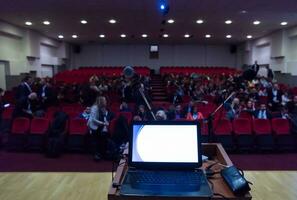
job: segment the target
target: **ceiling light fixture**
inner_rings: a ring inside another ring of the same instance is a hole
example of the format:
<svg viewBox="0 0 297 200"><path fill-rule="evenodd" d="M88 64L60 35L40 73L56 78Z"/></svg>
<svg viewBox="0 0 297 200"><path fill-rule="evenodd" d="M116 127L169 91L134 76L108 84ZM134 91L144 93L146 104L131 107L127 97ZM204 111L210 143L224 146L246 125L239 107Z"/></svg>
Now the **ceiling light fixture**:
<svg viewBox="0 0 297 200"><path fill-rule="evenodd" d="M164 39L165 38L168 38L170 36L167 34L163 34Z"/></svg>
<svg viewBox="0 0 297 200"><path fill-rule="evenodd" d="M62 35L58 35L59 40L60 39L63 39L65 37Z"/></svg>
<svg viewBox="0 0 297 200"><path fill-rule="evenodd" d="M104 34L100 34L99 37L101 38L105 38L105 35Z"/></svg>
<svg viewBox="0 0 297 200"><path fill-rule="evenodd" d="M121 38L125 38L126 36L126 34L121 34L120 36Z"/></svg>
<svg viewBox="0 0 297 200"><path fill-rule="evenodd" d="M283 26L285 26L289 23L288 22L284 22L286 21L279 23Z"/></svg>
<svg viewBox="0 0 297 200"><path fill-rule="evenodd" d="M204 20L200 19L196 20L196 23L199 24L203 24L204 22Z"/></svg>
<svg viewBox="0 0 297 200"><path fill-rule="evenodd" d="M231 37L232 39L232 35L226 35L226 38L230 39Z"/></svg>
<svg viewBox="0 0 297 200"><path fill-rule="evenodd" d="M232 20L227 20L226 19L225 24L232 24Z"/></svg>
<svg viewBox="0 0 297 200"><path fill-rule="evenodd" d="M50 22L48 21L43 21L43 24L46 25L50 25Z"/></svg>
<svg viewBox="0 0 297 200"><path fill-rule="evenodd" d="M247 35L247 37L246 35L247 39L251 39L252 37L252 35Z"/></svg>
<svg viewBox="0 0 297 200"><path fill-rule="evenodd" d="M31 26L33 23L29 21L26 21L25 23L27 26Z"/></svg>
<svg viewBox="0 0 297 200"><path fill-rule="evenodd" d="M261 22L257 20L252 23L255 25L259 25Z"/></svg>
<svg viewBox="0 0 297 200"><path fill-rule="evenodd" d="M117 22L115 19L111 19L110 18L109 23L114 24Z"/></svg>
<svg viewBox="0 0 297 200"><path fill-rule="evenodd" d="M77 37L78 39L78 35L74 35L76 34L72 35L72 38L76 39Z"/></svg>
<svg viewBox="0 0 297 200"><path fill-rule="evenodd" d="M85 24L89 23L85 20L81 20L81 22L80 20L81 24Z"/></svg>
<svg viewBox="0 0 297 200"><path fill-rule="evenodd" d="M149 36L146 34L142 34L143 39L144 38L147 38Z"/></svg>
<svg viewBox="0 0 297 200"><path fill-rule="evenodd" d="M172 19L170 19L166 21L170 24L174 24L172 23L176 22Z"/></svg>
<svg viewBox="0 0 297 200"><path fill-rule="evenodd" d="M190 38L191 35L189 34L185 34L184 37L186 38Z"/></svg>
<svg viewBox="0 0 297 200"><path fill-rule="evenodd" d="M206 34L205 37L207 38L211 38L211 35L210 34Z"/></svg>

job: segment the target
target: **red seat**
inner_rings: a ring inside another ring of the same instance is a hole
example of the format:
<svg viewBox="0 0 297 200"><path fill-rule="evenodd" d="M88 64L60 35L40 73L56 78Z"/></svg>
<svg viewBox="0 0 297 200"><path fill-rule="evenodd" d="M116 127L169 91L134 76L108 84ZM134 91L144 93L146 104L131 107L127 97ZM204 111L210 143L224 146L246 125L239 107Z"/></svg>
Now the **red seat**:
<svg viewBox="0 0 297 200"><path fill-rule="evenodd" d="M219 120L215 120L214 123L213 130L215 135L231 135L232 131L232 126L231 122L227 119L217 119Z"/></svg>
<svg viewBox="0 0 297 200"><path fill-rule="evenodd" d="M277 135L289 135L290 133L290 125L288 120L286 119L279 118L275 118L271 120L273 134L274 132Z"/></svg>
<svg viewBox="0 0 297 200"><path fill-rule="evenodd" d="M14 134L25 134L29 132L30 126L30 120L28 118L18 117L20 118L15 118L12 125L11 133Z"/></svg>
<svg viewBox="0 0 297 200"><path fill-rule="evenodd" d="M248 118L238 118L233 121L233 131L235 135L235 138L238 150L239 149L249 149L253 147L254 143L254 137L252 133L252 124L250 119Z"/></svg>
<svg viewBox="0 0 297 200"><path fill-rule="evenodd" d="M253 130L256 135L266 135L271 134L271 128L270 121L267 119L254 119L253 122Z"/></svg>
<svg viewBox="0 0 297 200"><path fill-rule="evenodd" d="M266 119L254 119L253 122L253 130L255 134L257 144L259 149L273 149L274 147L274 139L272 133L271 127L270 120Z"/></svg>
<svg viewBox="0 0 297 200"><path fill-rule="evenodd" d="M85 119L71 119L69 125L69 135L84 135L86 134L88 129L87 127L87 123Z"/></svg>
<svg viewBox="0 0 297 200"><path fill-rule="evenodd" d="M34 118L33 120L32 118L30 129L30 134L35 134L42 135L46 134L47 131L49 127L49 120L45 118Z"/></svg>
<svg viewBox="0 0 297 200"><path fill-rule="evenodd" d="M246 118L251 120L253 118L252 114L246 111L242 111L241 113L240 111L239 118Z"/></svg>
<svg viewBox="0 0 297 200"><path fill-rule="evenodd" d="M24 147L26 142L27 136L28 131L29 133L30 125L30 121L28 118L24 118L20 117L21 118L15 118L13 121L12 127L11 130L11 134L9 135L8 144L8 148L10 149L14 149L23 150Z"/></svg>
<svg viewBox="0 0 297 200"><path fill-rule="evenodd" d="M11 120L12 118L13 113L14 109L15 108L9 107L7 108L5 108L2 114L2 119L5 120Z"/></svg>
<svg viewBox="0 0 297 200"><path fill-rule="evenodd" d="M252 134L252 130L251 121L247 118L238 118L233 121L233 130L236 135L250 135Z"/></svg>

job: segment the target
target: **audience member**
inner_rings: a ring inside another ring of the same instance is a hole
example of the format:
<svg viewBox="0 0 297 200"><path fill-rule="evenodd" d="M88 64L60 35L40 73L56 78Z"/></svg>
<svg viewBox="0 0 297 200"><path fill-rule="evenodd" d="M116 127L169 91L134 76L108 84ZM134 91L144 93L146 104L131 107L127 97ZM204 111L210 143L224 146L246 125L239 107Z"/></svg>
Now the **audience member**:
<svg viewBox="0 0 297 200"><path fill-rule="evenodd" d="M198 111L198 107L196 106L194 106L192 112L188 112L186 118L188 120L194 121L196 120L200 120L204 118L202 113Z"/></svg>
<svg viewBox="0 0 297 200"><path fill-rule="evenodd" d="M31 76L25 76L25 77L22 81L20 85L18 87L16 94L16 100L20 100L20 99L28 97L29 94L33 92L32 91L31 87L32 81L33 81Z"/></svg>
<svg viewBox="0 0 297 200"><path fill-rule="evenodd" d="M260 109L257 109L254 113L255 118L260 119L271 119L271 113L267 110L266 105L267 104L261 104L260 107Z"/></svg>
<svg viewBox="0 0 297 200"><path fill-rule="evenodd" d="M30 119L34 117L34 112L38 110L37 107L37 101L36 103L37 98L37 94L33 92L26 97L24 97L18 100L15 107L13 115L14 119L16 117L25 117L30 118Z"/></svg>

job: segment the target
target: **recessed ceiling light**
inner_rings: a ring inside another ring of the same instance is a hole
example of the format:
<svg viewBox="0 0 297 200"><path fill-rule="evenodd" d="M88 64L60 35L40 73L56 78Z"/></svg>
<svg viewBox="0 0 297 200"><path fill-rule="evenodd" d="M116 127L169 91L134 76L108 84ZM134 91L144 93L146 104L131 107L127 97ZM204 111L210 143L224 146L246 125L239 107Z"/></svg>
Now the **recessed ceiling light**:
<svg viewBox="0 0 297 200"><path fill-rule="evenodd" d="M72 38L78 38L78 35L74 35L76 34L72 35Z"/></svg>
<svg viewBox="0 0 297 200"><path fill-rule="evenodd" d="M233 37L231 36L233 35L226 35L226 39L227 37L228 39Z"/></svg>
<svg viewBox="0 0 297 200"><path fill-rule="evenodd" d="M227 20L226 19L225 24L232 24L232 20Z"/></svg>
<svg viewBox="0 0 297 200"><path fill-rule="evenodd" d="M259 25L261 22L257 20L252 23L255 25Z"/></svg>
<svg viewBox="0 0 297 200"><path fill-rule="evenodd" d="M48 21L43 21L43 24L46 25L50 25L50 22Z"/></svg>
<svg viewBox="0 0 297 200"><path fill-rule="evenodd" d="M99 37L101 38L105 38L105 35L104 34L100 34Z"/></svg>
<svg viewBox="0 0 297 200"><path fill-rule="evenodd" d="M143 39L144 38L147 38L149 36L146 34L142 34Z"/></svg>
<svg viewBox="0 0 297 200"><path fill-rule="evenodd" d="M172 19L167 20L168 23L173 24L175 21Z"/></svg>
<svg viewBox="0 0 297 200"><path fill-rule="evenodd" d="M125 38L126 36L126 34L121 34L120 36L121 38Z"/></svg>
<svg viewBox="0 0 297 200"><path fill-rule="evenodd" d="M246 35L247 39L251 39L252 37L252 35L247 35L247 37Z"/></svg>
<svg viewBox="0 0 297 200"><path fill-rule="evenodd" d="M81 24L85 24L89 23L85 20L81 20L81 22L80 20Z"/></svg>
<svg viewBox="0 0 297 200"><path fill-rule="evenodd" d="M26 21L25 23L27 26L31 26L33 23L29 21Z"/></svg>
<svg viewBox="0 0 297 200"><path fill-rule="evenodd" d="M170 36L167 34L163 34L164 39L165 38L168 38Z"/></svg>
<svg viewBox="0 0 297 200"><path fill-rule="evenodd" d="M203 24L204 22L204 20L200 19L199 19L195 22L198 24Z"/></svg>
<svg viewBox="0 0 297 200"><path fill-rule="evenodd" d="M186 38L190 38L190 35L189 34L185 34L184 37Z"/></svg>
<svg viewBox="0 0 297 200"><path fill-rule="evenodd" d="M207 38L211 38L211 35L210 34L206 34L205 37Z"/></svg>
<svg viewBox="0 0 297 200"><path fill-rule="evenodd" d="M117 22L115 19L111 19L110 18L109 23L114 24Z"/></svg>
<svg viewBox="0 0 297 200"><path fill-rule="evenodd" d="M60 39L63 39L65 37L62 35L58 35L59 40Z"/></svg>
<svg viewBox="0 0 297 200"><path fill-rule="evenodd" d="M245 10L241 10L240 13L243 14L249 13Z"/></svg>
<svg viewBox="0 0 297 200"><path fill-rule="evenodd" d="M284 22L286 21L279 23L283 26L285 26L289 23L288 22Z"/></svg>

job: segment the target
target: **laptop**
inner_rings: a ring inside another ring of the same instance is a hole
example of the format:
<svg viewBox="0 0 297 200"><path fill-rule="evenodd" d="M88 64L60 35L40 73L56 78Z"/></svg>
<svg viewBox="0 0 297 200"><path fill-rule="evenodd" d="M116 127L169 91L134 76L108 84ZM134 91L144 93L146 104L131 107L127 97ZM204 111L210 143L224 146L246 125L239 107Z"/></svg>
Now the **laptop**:
<svg viewBox="0 0 297 200"><path fill-rule="evenodd" d="M202 165L200 128L198 122L182 121L140 121L132 123L132 132L130 136L128 163L128 169L120 189L120 195L127 196L153 196L176 197L203 197L208 198L213 195L211 188L210 188L203 170L199 169Z"/></svg>

